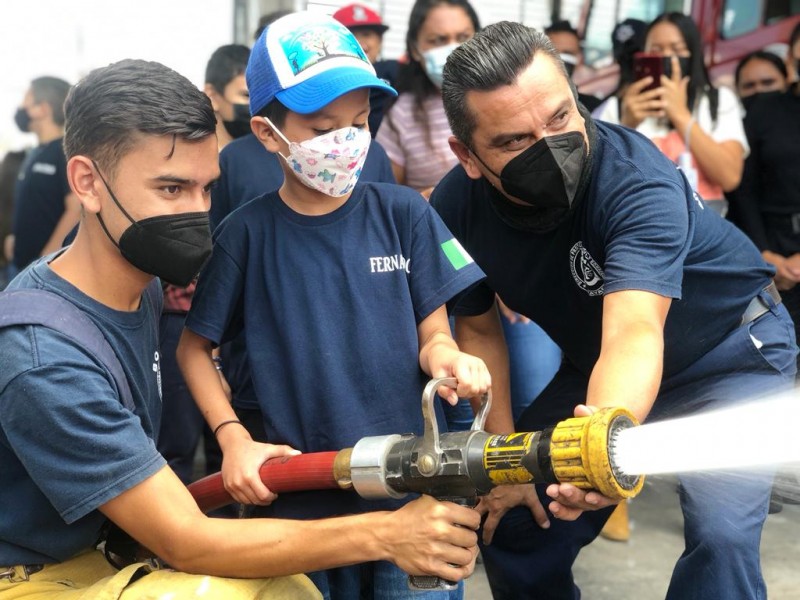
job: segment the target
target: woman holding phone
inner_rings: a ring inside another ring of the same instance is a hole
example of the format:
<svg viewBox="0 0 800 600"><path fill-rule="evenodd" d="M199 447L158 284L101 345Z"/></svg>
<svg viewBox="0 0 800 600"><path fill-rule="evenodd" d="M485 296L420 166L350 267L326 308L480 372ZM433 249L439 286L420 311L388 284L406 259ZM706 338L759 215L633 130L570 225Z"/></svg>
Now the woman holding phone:
<svg viewBox="0 0 800 600"><path fill-rule="evenodd" d="M735 189L739 184L748 147L742 124L741 107L733 91L724 87L716 88L711 84L705 67L699 31L691 18L680 13L672 12L660 15L648 27L645 38L645 52L662 57L661 68L643 69L653 73L632 83L622 97L620 106L610 101L599 118L611 122L617 122L637 130L648 137L684 171L688 181L709 206L724 215L728 207L722 193Z"/></svg>

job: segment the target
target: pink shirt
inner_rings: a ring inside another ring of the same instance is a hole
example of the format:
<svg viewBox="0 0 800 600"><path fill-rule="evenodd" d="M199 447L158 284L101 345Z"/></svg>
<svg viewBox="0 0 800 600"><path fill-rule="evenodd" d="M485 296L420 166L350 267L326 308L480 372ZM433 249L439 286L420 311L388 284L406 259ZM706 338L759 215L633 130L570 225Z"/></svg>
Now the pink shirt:
<svg viewBox="0 0 800 600"><path fill-rule="evenodd" d="M384 117L376 137L393 163L405 169L405 185L420 190L434 186L459 161L449 148L448 139L452 134L445 112L441 96L437 94L427 97L423 104L427 119L427 130L414 114L414 96L409 93L402 93Z"/></svg>

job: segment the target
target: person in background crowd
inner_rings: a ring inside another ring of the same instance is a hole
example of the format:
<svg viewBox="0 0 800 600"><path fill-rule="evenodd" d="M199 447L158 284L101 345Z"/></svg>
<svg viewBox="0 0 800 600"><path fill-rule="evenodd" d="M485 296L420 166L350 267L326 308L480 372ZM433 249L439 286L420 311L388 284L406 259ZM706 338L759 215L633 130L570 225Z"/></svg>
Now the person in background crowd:
<svg viewBox="0 0 800 600"><path fill-rule="evenodd" d="M258 24L254 34L253 40L257 41L267 26L276 20L290 14L295 11L288 9L279 9L281 10L272 11L263 15L259 19Z"/></svg>
<svg viewBox="0 0 800 600"><path fill-rule="evenodd" d="M792 31L789 40L789 50L786 58L789 80L792 83L800 81L800 23L799 21Z"/></svg>
<svg viewBox="0 0 800 600"><path fill-rule="evenodd" d="M776 268L775 282L793 320L796 335L800 336L800 224L800 174L796 166L800 163L800 83L796 82L787 90L785 64L778 56L764 52L756 52L744 58L736 68L737 86L747 109L744 125L751 151L745 162L741 185L730 197L736 223L751 239L761 251L764 259ZM776 474L770 506L770 513L781 512L783 504L800 504L800 488L795 472L785 468Z"/></svg>
<svg viewBox="0 0 800 600"><path fill-rule="evenodd" d="M765 51L755 51L744 57L739 63L735 71L735 84L737 92L746 111L761 94L776 93L783 93L788 87L788 74L785 63L780 57L773 53Z"/></svg>
<svg viewBox="0 0 800 600"><path fill-rule="evenodd" d="M204 91L211 101L217 120L217 137L220 150L232 141L250 133L248 95L244 72L251 50L244 45L232 44L219 47L211 56L206 66Z"/></svg>
<svg viewBox="0 0 800 600"><path fill-rule="evenodd" d="M560 20L553 23L543 30L558 51L571 79L586 69L579 34L567 20ZM602 101L598 97L578 92L579 101L591 112L596 109Z"/></svg>
<svg viewBox="0 0 800 600"><path fill-rule="evenodd" d="M4 288L10 279L9 272L13 256L12 241L12 226L14 199L14 191L19 171L22 166L26 154L24 150L7 152L0 163L0 291Z"/></svg>
<svg viewBox="0 0 800 600"><path fill-rule="evenodd" d="M410 15L406 37L406 50L409 61L400 66L395 86L400 95L386 112L376 139L384 148L391 161L397 182L418 190L427 198L433 188L445 173L456 164L457 160L450 150L447 141L451 133L443 108L440 89L443 68L447 58L454 48L471 38L480 28L477 14L468 0L416 0Z"/></svg>
<svg viewBox="0 0 800 600"><path fill-rule="evenodd" d="M629 18L617 24L612 31L612 53L614 61L619 66L619 78L616 88L604 99L598 107L591 111L594 117L599 118L605 111L610 98L614 98L614 104L617 108L617 119L620 119L619 111L621 107L619 100L625 93L629 85L635 81L633 63L634 55L644 49L647 24L643 21L637 19Z"/></svg>
<svg viewBox="0 0 800 600"><path fill-rule="evenodd" d="M675 12L662 14L649 24L646 36L645 51L670 58L671 74L660 76L660 85L654 89L646 89L654 83L651 75L632 83L623 96L621 111L612 100L598 118L613 123L619 123L635 129L649 138L672 160L680 167L690 183L707 205L723 215L728 211L724 193L735 189L739 184L748 147L742 124L741 107L734 93L726 87L715 88L710 82L704 62L699 30L691 17Z"/></svg>
<svg viewBox="0 0 800 600"><path fill-rule="evenodd" d="M13 225L13 241L8 243L12 252L14 270L21 270L35 259L59 248L67 235L78 221L80 207L75 196L70 191L66 176L66 165L62 145L64 126L63 105L71 85L62 79L46 76L33 80L14 119L21 131L35 133L39 145L28 154L20 171L15 191Z"/></svg>
<svg viewBox="0 0 800 600"><path fill-rule="evenodd" d="M362 48L375 69L377 76L391 85L394 85L399 65L398 61L382 59L383 34L390 28L382 22L380 15L368 7L361 4L348 4L333 13L333 17L347 27L361 44ZM373 90L370 96L370 113L368 121L371 134L373 138L377 135L384 113L388 99L386 95Z"/></svg>

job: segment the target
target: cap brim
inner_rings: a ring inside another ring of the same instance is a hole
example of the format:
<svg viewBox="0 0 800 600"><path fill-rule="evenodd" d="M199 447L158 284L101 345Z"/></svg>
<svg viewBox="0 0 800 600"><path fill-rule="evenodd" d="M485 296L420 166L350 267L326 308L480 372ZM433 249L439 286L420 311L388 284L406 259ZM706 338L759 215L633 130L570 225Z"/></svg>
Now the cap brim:
<svg viewBox="0 0 800 600"><path fill-rule="evenodd" d="M373 30L377 32L382 35L389 29L389 26L381 24L375 24L353 23L353 24L345 26L353 32L360 30Z"/></svg>
<svg viewBox="0 0 800 600"><path fill-rule="evenodd" d="M365 70L358 68L341 67L336 69L318 74L308 80L277 93L276 98L291 111L303 114L316 112L332 102L339 97L356 89L369 88L379 89L393 96L397 96L397 92L389 84Z"/></svg>

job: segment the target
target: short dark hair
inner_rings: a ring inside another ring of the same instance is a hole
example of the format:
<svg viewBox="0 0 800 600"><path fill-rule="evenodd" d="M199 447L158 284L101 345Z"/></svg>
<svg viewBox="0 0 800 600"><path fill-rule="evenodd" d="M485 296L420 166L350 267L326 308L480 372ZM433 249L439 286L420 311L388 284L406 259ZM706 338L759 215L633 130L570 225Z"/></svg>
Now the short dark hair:
<svg viewBox="0 0 800 600"><path fill-rule="evenodd" d="M212 85L218 93L223 94L226 86L236 77L244 74L250 54L250 49L246 46L238 44L231 44L218 47L211 56L207 64L205 74L205 83Z"/></svg>
<svg viewBox="0 0 800 600"><path fill-rule="evenodd" d="M173 70L159 63L128 59L92 71L70 91L65 104L66 125L63 145L67 160L79 154L93 158L109 177L113 177L119 160L137 144L143 135L172 136L174 145L177 138L189 141L200 141L214 134L216 129L215 115L208 97L187 79Z"/></svg>
<svg viewBox="0 0 800 600"><path fill-rule="evenodd" d="M31 83L30 87L33 98L36 103L47 103L51 108L53 121L58 125L64 125L65 121L64 112L64 103L70 90L71 86L67 81L56 77L46 76L34 79Z"/></svg>
<svg viewBox="0 0 800 600"><path fill-rule="evenodd" d="M544 33L516 22L503 21L488 26L471 39L455 49L449 57L444 68L442 94L445 109L452 132L463 143L471 147L472 134L476 125L475 117L468 108L465 95L472 90L489 91L514 83L522 71L530 65L538 51L550 57L559 68L566 80L570 80L558 53L549 39Z"/></svg>
<svg viewBox="0 0 800 600"><path fill-rule="evenodd" d="M259 20L257 27L254 33L254 40L258 40L265 29L275 21L294 12L293 10L281 9L283 10L278 10L262 15Z"/></svg>
<svg viewBox="0 0 800 600"><path fill-rule="evenodd" d="M290 110L277 99L274 99L258 112L256 116L265 117L271 121L277 128L283 128L289 111Z"/></svg>
<svg viewBox="0 0 800 600"><path fill-rule="evenodd" d="M553 33L559 33L559 32L572 34L580 40L580 36L577 30L571 25L569 21L565 20L559 20L552 23L543 30L545 35L549 35Z"/></svg>
<svg viewBox="0 0 800 600"><path fill-rule="evenodd" d="M760 60L771 63L785 79L789 76L785 62L780 57L773 53L767 51L759 50L747 54L738 64L735 71L735 84L738 89L740 81L741 72L748 63L754 60Z"/></svg>

